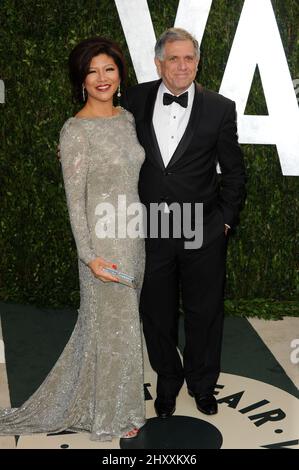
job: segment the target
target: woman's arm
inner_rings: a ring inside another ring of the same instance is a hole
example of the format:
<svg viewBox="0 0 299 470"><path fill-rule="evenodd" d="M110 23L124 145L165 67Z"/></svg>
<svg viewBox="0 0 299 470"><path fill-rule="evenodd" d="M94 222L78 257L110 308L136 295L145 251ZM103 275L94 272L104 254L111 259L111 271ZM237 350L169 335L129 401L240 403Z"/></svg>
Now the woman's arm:
<svg viewBox="0 0 299 470"><path fill-rule="evenodd" d="M69 214L73 235L75 239L78 255L81 260L87 265L91 261L97 257L93 250L87 221L86 210L86 187L88 168L88 148L89 146L87 137L84 132L79 126L72 123L66 123L61 132L60 137L60 156L67 202Z"/></svg>
<svg viewBox="0 0 299 470"><path fill-rule="evenodd" d="M75 239L78 255L83 262L88 265L95 276L105 282L110 281L118 282L117 278L102 270L104 267L117 268L117 266L96 255L92 247L91 239L86 216L86 188L89 160L89 146L87 137L82 129L76 124L68 123L63 128L60 135L60 156L68 208L73 235Z"/></svg>

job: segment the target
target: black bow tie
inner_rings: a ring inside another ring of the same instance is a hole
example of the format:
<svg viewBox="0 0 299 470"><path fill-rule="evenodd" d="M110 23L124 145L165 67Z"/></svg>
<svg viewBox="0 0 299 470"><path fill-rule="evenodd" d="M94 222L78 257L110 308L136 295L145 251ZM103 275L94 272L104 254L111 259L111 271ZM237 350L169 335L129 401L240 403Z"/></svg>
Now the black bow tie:
<svg viewBox="0 0 299 470"><path fill-rule="evenodd" d="M182 107L187 108L188 104L188 91L179 96L175 96L168 93L164 93L163 96L163 104L165 105L169 105L174 102L175 102L181 105Z"/></svg>

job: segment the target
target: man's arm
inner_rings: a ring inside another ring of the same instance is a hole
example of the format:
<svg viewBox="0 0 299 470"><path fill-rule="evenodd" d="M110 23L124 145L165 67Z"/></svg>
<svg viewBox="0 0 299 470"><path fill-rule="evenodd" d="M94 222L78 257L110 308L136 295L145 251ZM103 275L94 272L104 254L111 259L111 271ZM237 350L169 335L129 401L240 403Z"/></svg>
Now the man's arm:
<svg viewBox="0 0 299 470"><path fill-rule="evenodd" d="M238 140L236 118L236 110L234 102L229 102L228 108L224 116L218 140L217 148L218 152L218 159L221 170L221 178L219 198L219 204L223 214L225 224L231 228L238 223L239 212L244 202L246 193L245 188L246 179L243 155Z"/></svg>

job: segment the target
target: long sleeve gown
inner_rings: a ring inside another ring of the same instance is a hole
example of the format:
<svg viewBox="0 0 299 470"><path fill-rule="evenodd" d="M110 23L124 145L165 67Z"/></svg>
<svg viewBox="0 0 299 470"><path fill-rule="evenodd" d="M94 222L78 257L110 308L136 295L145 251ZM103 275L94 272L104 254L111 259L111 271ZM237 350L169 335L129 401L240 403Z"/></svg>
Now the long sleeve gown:
<svg viewBox="0 0 299 470"><path fill-rule="evenodd" d="M108 440L122 435L135 427L141 427L145 422L142 345L138 304L144 269L144 239L128 237L125 233L129 217L125 213L130 204L132 211L139 202L137 186L140 168L144 159L144 151L137 141L133 116L120 107L120 114L110 117L86 118L71 118L66 121L61 131L60 142L61 161L69 214L78 254L80 286L80 305L77 322L73 332L59 359L40 387L20 408L0 410L0 434L23 434L57 432L64 430L83 431L91 433L91 440ZM87 264L97 256L118 264L118 269L134 276L139 288L135 289L115 282L105 283L95 278ZM113 207L116 215L114 220Z"/></svg>

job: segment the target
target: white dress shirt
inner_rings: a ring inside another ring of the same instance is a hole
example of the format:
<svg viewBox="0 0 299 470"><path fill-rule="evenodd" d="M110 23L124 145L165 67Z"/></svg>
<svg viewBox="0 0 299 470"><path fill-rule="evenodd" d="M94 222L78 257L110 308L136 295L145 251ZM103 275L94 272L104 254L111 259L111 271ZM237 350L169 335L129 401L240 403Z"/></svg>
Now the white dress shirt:
<svg viewBox="0 0 299 470"><path fill-rule="evenodd" d="M195 90L195 85L193 82L186 91L188 91L188 104L187 108L182 107L181 105L175 102L169 105L163 105L163 96L164 92L172 94L167 88L163 82L161 82L157 95L153 116L153 124L157 140L165 167L167 166L179 143L187 127L190 116L194 98Z"/></svg>

